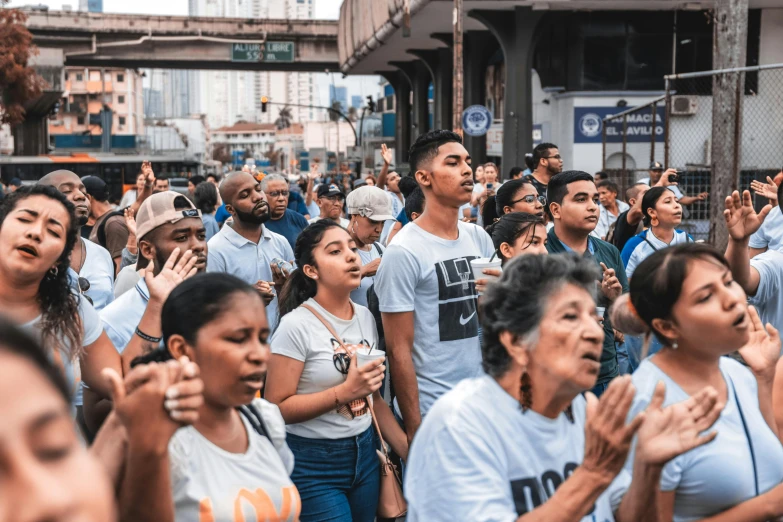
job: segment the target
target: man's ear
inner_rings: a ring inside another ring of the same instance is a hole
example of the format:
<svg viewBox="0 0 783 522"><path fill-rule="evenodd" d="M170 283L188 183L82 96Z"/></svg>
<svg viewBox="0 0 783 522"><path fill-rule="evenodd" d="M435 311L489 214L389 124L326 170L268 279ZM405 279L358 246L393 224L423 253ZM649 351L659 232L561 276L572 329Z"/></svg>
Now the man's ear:
<svg viewBox="0 0 783 522"><path fill-rule="evenodd" d="M429 171L421 170L416 170L415 177L418 183L422 186L431 187L431 174Z"/></svg>

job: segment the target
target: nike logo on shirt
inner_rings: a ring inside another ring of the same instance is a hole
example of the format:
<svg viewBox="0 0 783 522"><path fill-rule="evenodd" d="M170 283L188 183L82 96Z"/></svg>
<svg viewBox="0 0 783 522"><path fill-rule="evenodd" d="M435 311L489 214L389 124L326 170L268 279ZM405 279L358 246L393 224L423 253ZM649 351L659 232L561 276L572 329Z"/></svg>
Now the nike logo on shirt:
<svg viewBox="0 0 783 522"><path fill-rule="evenodd" d="M476 313L474 310L474 312L470 314L467 318L464 318L461 314L459 321L462 326L466 325L472 318L475 314Z"/></svg>

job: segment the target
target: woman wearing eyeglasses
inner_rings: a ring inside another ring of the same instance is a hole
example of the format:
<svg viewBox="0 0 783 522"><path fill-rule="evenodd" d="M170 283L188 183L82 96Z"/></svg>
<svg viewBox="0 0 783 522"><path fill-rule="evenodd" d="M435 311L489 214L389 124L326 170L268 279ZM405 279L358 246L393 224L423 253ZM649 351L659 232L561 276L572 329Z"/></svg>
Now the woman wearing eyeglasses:
<svg viewBox="0 0 783 522"><path fill-rule="evenodd" d="M295 458L295 466L291 477L302 499L301 521L337 521L372 522L375 518L379 492L379 466L376 452L377 442L367 401L370 395L381 431L395 452L402 456L407 455L407 439L387 405L377 392L381 385L385 369L382 352L371 362L359 365L354 354L357 349L377 348L378 338L374 318L368 309L352 302L349 295L361 284L361 265L354 240L347 231L331 220L319 220L305 229L298 238L295 250L296 269L289 277L279 297L281 321L271 340L271 352L265 398L277 404L286 423L287 439Z"/></svg>
<svg viewBox="0 0 783 522"><path fill-rule="evenodd" d="M530 182L529 178L521 178L514 180L508 181L497 190L495 201L496 210L499 216L513 212L524 212L544 218L544 211L545 197L538 194L534 185Z"/></svg>

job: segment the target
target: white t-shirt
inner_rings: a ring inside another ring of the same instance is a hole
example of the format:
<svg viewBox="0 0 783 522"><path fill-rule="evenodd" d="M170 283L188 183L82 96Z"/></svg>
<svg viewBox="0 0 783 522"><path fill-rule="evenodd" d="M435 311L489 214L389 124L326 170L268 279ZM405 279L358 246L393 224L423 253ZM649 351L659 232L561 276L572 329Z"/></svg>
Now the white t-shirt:
<svg viewBox="0 0 783 522"><path fill-rule="evenodd" d="M749 243L749 247L758 249L767 248L770 250L781 250L783 247L783 213L778 205L772 209L759 229L750 238Z"/></svg>
<svg viewBox="0 0 783 522"><path fill-rule="evenodd" d="M675 230L672 241L668 244L655 236L651 229L648 229L633 237L627 242L622 251L621 257L625 265L626 274L629 280L639 264L656 251L664 249L671 246L693 242L693 238L686 232Z"/></svg>
<svg viewBox="0 0 783 522"><path fill-rule="evenodd" d="M343 217L339 217L339 222L340 226L341 226L347 230L348 226L349 226L350 222L349 220ZM320 217L316 217L309 220L308 219L308 224L312 224L320 220L325 218Z"/></svg>
<svg viewBox="0 0 783 522"><path fill-rule="evenodd" d="M136 263L126 266L119 271L114 288L114 295L115 299L118 298L126 292L132 289L137 284L141 277L136 268Z"/></svg>
<svg viewBox="0 0 783 522"><path fill-rule="evenodd" d="M300 497L289 476L294 466L294 458L285 441L285 424L277 406L256 398L252 404L261 414L269 438L260 435L242 414L250 446L244 454L230 453L213 444L192 426L180 428L169 442L169 452L175 519L179 522L194 522L198 520L208 520L214 522L233 522L237 520L248 522L294 522L298 520L301 509Z"/></svg>
<svg viewBox="0 0 783 522"><path fill-rule="evenodd" d="M350 297L353 302L362 306L366 307L368 306L367 295L367 291L374 283L376 276L369 276L361 279L361 286L351 292ZM361 261L361 265L364 266L381 257L381 253L378 252L378 249L374 243L370 250L366 251L359 249L357 251ZM382 253L384 248L380 247Z"/></svg>
<svg viewBox="0 0 783 522"><path fill-rule="evenodd" d="M347 377L336 369L333 359L338 342L332 338L327 328L308 310L300 306L283 317L271 339L271 353L283 355L304 363L304 367L297 386L296 394L307 394L320 392L343 383ZM286 425L286 430L294 435L315 439L336 439L356 436L367 430L371 423L371 416L367 413L348 420L334 410L315 418L299 423ZM361 344L378 349L378 337L374 318L368 309L358 305L354 305L354 317L350 320L342 320L328 312L312 298L305 302L319 312L332 326L341 337L345 345L357 345ZM379 357L384 356L379 351Z"/></svg>
<svg viewBox="0 0 783 522"><path fill-rule="evenodd" d="M120 203L119 208L124 208L129 206L133 204L137 199L137 192L135 188L130 190L126 191L122 198Z"/></svg>
<svg viewBox="0 0 783 522"><path fill-rule="evenodd" d="M118 298L110 305L100 312L100 317L105 331L119 353L123 352L130 341L144 314L149 298L149 292L145 279L140 279L133 289L128 291Z"/></svg>
<svg viewBox="0 0 783 522"><path fill-rule="evenodd" d="M757 382L749 369L727 357L721 357L720 368L728 389L728 400L718 420L710 431L717 431L717 436L714 441L677 457L664 466L661 481L661 491L675 491L674 522L700 520L717 514L755 496L753 463L746 434L737 405L738 400L751 438L757 472L760 494L783 482L783 446L767 425L759 409ZM631 378L637 392L628 418L647 408L657 382L663 381L667 387L664 407L689 399L689 395L654 363L655 355L641 363ZM633 454L630 454L626 466L630 473L633 461Z"/></svg>
<svg viewBox="0 0 783 522"><path fill-rule="evenodd" d="M511 522L547 502L558 487L583 462L585 431L585 399L579 394L572 402L573 423L563 413L553 420L529 410L523 414L519 403L486 374L462 382L438 400L424 420L414 439L405 472L405 493L408 504L407 522L450 522L455 521L488 522ZM630 483L630 476L624 469L597 499L592 512L580 520L586 522L610 522Z"/></svg>
<svg viewBox="0 0 783 522"><path fill-rule="evenodd" d="M750 259L750 266L758 271L760 278L759 285L755 295L749 298L749 303L756 307L763 325L769 323L779 330L783 329L783 301L780 296L783 288L783 252L771 249Z"/></svg>
<svg viewBox="0 0 783 522"><path fill-rule="evenodd" d="M114 300L114 286L115 266L110 254L105 248L91 241L80 238L85 247L86 257L83 265L76 278L82 277L88 280L90 284L89 289L84 293L92 299L94 308L99 312Z"/></svg>
<svg viewBox="0 0 783 522"><path fill-rule="evenodd" d="M255 285L259 280L273 283L273 277L271 263L273 259L278 258L293 263L294 255L290 244L284 236L271 231L266 227L262 227L262 234L258 243L253 243L239 234L231 227L224 226L219 233L208 241L208 255L207 272L227 273L235 276L251 285ZM278 320L278 299L276 295L266 308L267 318L271 333L275 330Z"/></svg>
<svg viewBox="0 0 783 522"><path fill-rule="evenodd" d="M609 212L602 204L600 207L600 211L598 223L591 235L600 239L604 239L608 232L611 225L615 223L620 214L630 209L630 205L620 200L615 201L617 202L619 212L617 216Z"/></svg>
<svg viewBox="0 0 783 522"><path fill-rule="evenodd" d="M421 414L425 415L436 399L465 378L474 377L481 373L481 357L478 333L477 294L470 260L481 257L490 257L494 250L490 236L481 228L469 223L458 222L459 237L455 240L447 240L426 232L414 222L407 225L397 234L385 253L375 280L375 290L379 298L381 312L414 312L414 335L412 357L418 383Z"/></svg>
<svg viewBox="0 0 783 522"><path fill-rule="evenodd" d="M97 341L103 331L99 315L86 299L77 296L78 306L78 312L82 321L83 331L82 346L86 347ZM81 374L80 367L76 359L69 358L65 349L60 349L58 355L50 354L59 365L61 361L66 381L74 392L75 406L81 405L81 394L79 393L81 380ZM31 321L20 326L20 329L35 338L38 342L42 342L40 327L41 315ZM59 339L64 343L64 339Z"/></svg>

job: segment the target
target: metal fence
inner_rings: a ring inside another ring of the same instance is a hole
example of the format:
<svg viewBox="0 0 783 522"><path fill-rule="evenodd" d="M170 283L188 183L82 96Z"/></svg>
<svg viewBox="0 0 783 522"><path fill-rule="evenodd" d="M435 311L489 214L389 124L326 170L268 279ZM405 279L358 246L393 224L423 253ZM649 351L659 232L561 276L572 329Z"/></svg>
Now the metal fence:
<svg viewBox="0 0 783 522"><path fill-rule="evenodd" d="M678 170L680 190L688 197L712 190L713 124L713 87L716 81L733 81L735 100L739 105L737 120L716 128L715 132L733 132L738 137L736 149L731 151L739 170L731 188L748 189L752 179L765 180L767 176L775 177L783 164L783 64L718 71L712 71L666 76L666 94L648 103L603 119L603 168L623 191L637 181L647 177L649 164L654 161ZM710 232L710 198L685 207L683 227L697 239L708 240ZM757 197L757 206L763 206L767 201Z"/></svg>

